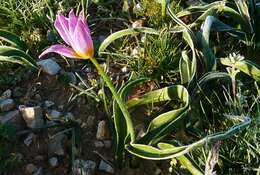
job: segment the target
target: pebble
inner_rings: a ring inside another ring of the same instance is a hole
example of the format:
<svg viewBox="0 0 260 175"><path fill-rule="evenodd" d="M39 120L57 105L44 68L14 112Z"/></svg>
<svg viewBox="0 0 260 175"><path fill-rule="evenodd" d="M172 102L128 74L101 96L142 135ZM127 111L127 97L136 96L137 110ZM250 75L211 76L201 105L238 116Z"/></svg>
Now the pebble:
<svg viewBox="0 0 260 175"><path fill-rule="evenodd" d="M53 59L49 58L49 59L42 60L37 62L37 65L41 67L43 71L50 75L56 75L61 69L61 68L58 63L56 63Z"/></svg>
<svg viewBox="0 0 260 175"><path fill-rule="evenodd" d="M7 123L13 126L18 130L21 130L25 128L25 124L18 110L13 110L15 111L10 111L6 113L3 114L5 115L0 116L0 123L4 124L8 124Z"/></svg>
<svg viewBox="0 0 260 175"><path fill-rule="evenodd" d="M33 139L35 135L32 133L30 133L26 138L24 141L24 143L26 146L30 146L33 141Z"/></svg>
<svg viewBox="0 0 260 175"><path fill-rule="evenodd" d="M26 122L27 126L31 128L39 128L43 126L44 125L44 121L42 113L42 108L39 106L31 107L19 106L19 109L21 113L23 118Z"/></svg>
<svg viewBox="0 0 260 175"><path fill-rule="evenodd" d="M102 35L101 34L98 38L99 42L103 42L106 38L106 36Z"/></svg>
<svg viewBox="0 0 260 175"><path fill-rule="evenodd" d="M109 164L103 160L102 159L99 165L99 170L102 171L109 173L114 174L115 172L114 168Z"/></svg>
<svg viewBox="0 0 260 175"><path fill-rule="evenodd" d="M48 108L52 107L55 103L52 101L47 100L44 102L44 106L47 108Z"/></svg>
<svg viewBox="0 0 260 175"><path fill-rule="evenodd" d="M47 116L47 118L52 119L59 119L61 116L61 112L60 112L56 110L51 110L50 112L46 114Z"/></svg>
<svg viewBox="0 0 260 175"><path fill-rule="evenodd" d="M70 120L74 120L75 118L73 114L74 113L68 112L64 117L65 119Z"/></svg>
<svg viewBox="0 0 260 175"><path fill-rule="evenodd" d="M108 126L107 125L106 121L103 120L99 122L98 125L96 136L96 139L101 140L105 140L109 138Z"/></svg>
<svg viewBox="0 0 260 175"><path fill-rule="evenodd" d="M101 141L95 141L94 144L96 148L100 148L104 147L104 143Z"/></svg>
<svg viewBox="0 0 260 175"><path fill-rule="evenodd" d="M49 159L49 164L53 167L59 166L58 165L58 159L55 157L53 157Z"/></svg>
<svg viewBox="0 0 260 175"><path fill-rule="evenodd" d="M134 23L133 21L132 28L144 27L145 25L145 21L142 19L138 19L140 20L136 20Z"/></svg>
<svg viewBox="0 0 260 175"><path fill-rule="evenodd" d="M3 112L9 111L13 109L15 106L14 100L12 99L3 99L5 100L0 100L0 110Z"/></svg>
<svg viewBox="0 0 260 175"><path fill-rule="evenodd" d="M88 116L86 123L86 127L89 127L90 128L94 126L96 117L94 116Z"/></svg>
<svg viewBox="0 0 260 175"><path fill-rule="evenodd" d="M32 174L37 171L37 167L33 164L28 164L26 167L26 171L27 173Z"/></svg>
<svg viewBox="0 0 260 175"><path fill-rule="evenodd" d="M12 94L12 92L9 88L8 90L4 91L1 96L2 99L7 99L11 98Z"/></svg>

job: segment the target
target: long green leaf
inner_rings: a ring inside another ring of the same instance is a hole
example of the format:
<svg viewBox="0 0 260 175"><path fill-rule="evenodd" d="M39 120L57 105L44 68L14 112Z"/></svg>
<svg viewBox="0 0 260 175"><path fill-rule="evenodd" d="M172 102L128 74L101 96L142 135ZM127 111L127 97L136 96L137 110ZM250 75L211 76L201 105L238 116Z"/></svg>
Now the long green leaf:
<svg viewBox="0 0 260 175"><path fill-rule="evenodd" d="M0 29L0 40L3 40L23 50L23 51L27 51L27 48L25 42L24 42L16 35L10 32L3 30Z"/></svg>
<svg viewBox="0 0 260 175"><path fill-rule="evenodd" d="M193 149L200 146L222 140L229 138L240 132L248 126L250 125L251 121L252 120L248 117L243 117L243 119L241 123L235 125L224 132L220 132L207 136L200 140L191 144L184 146L168 148L169 149L160 149L156 147L148 145L131 143L127 145L126 144L126 149L132 154L145 159L158 160L162 160L169 159L181 156L187 153Z"/></svg>
<svg viewBox="0 0 260 175"><path fill-rule="evenodd" d="M23 51L19 49L13 47L7 46L0 46L0 55L5 57L9 57L10 58L10 62L14 62L14 59L16 59L18 60L17 63L19 62L23 63L23 65L29 66L33 68L38 69L35 61L32 57Z"/></svg>
<svg viewBox="0 0 260 175"><path fill-rule="evenodd" d="M101 53L104 52L107 47L114 41L122 37L129 35L135 35L139 33L144 33L157 35L160 33L154 29L150 28L142 27L139 28L132 28L126 29L119 31L116 32L107 37L102 43L99 48L99 54L103 54Z"/></svg>

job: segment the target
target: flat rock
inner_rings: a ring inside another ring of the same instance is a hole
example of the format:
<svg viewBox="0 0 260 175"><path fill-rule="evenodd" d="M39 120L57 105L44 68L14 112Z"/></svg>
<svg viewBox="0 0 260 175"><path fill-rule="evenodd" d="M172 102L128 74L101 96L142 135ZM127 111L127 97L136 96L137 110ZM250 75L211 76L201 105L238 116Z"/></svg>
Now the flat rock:
<svg viewBox="0 0 260 175"><path fill-rule="evenodd" d="M31 107L19 106L19 109L22 115L22 116L26 123L28 127L33 128L39 128L43 126L44 125L44 121L42 112L42 108L39 106Z"/></svg>
<svg viewBox="0 0 260 175"><path fill-rule="evenodd" d="M102 159L99 165L99 170L102 171L112 174L116 173L115 172L114 168L109 164L103 160Z"/></svg>
<svg viewBox="0 0 260 175"><path fill-rule="evenodd" d="M109 134L108 127L106 121L103 120L99 122L98 125L96 136L96 139L101 140L105 140L109 138Z"/></svg>
<svg viewBox="0 0 260 175"><path fill-rule="evenodd" d="M50 75L56 75L61 69L61 68L58 63L57 63L52 59L51 58L49 59L42 60L37 62L37 65L41 67L43 71L49 74Z"/></svg>
<svg viewBox="0 0 260 175"><path fill-rule="evenodd" d="M9 124L13 126L18 130L20 130L24 129L26 125L25 124L25 123L20 114L18 110L13 110L15 111L10 111L6 113L5 113L1 116L0 117L0 123L5 124Z"/></svg>
<svg viewBox="0 0 260 175"><path fill-rule="evenodd" d="M15 106L14 100L12 99L4 99L0 100L0 111L4 112L12 110Z"/></svg>

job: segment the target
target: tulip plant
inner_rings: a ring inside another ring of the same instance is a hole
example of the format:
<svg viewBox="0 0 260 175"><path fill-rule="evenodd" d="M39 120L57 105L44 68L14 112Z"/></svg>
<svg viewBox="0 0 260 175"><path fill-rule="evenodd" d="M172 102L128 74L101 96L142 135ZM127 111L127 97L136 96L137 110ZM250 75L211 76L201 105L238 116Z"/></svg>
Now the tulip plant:
<svg viewBox="0 0 260 175"><path fill-rule="evenodd" d="M103 69L94 57L94 52L93 41L91 37L91 33L87 23L85 17L81 11L79 16L75 15L73 10L70 10L68 19L62 15L58 15L55 21L54 25L56 29L60 35L63 40L68 46L61 44L57 44L53 45L48 48L39 56L40 58L49 53L52 52L71 58L82 59L89 59L93 63L104 80L109 88L120 108L124 116L127 123L129 133L132 141L133 141L135 137L133 128L129 113L126 106L117 93L117 92L110 79Z"/></svg>

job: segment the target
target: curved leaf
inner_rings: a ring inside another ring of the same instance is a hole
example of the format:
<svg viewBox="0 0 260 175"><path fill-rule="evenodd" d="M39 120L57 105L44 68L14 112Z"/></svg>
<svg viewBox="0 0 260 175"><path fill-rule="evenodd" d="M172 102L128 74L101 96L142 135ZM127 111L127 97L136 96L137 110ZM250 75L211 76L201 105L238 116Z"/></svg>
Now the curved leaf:
<svg viewBox="0 0 260 175"><path fill-rule="evenodd" d="M116 32L107 37L101 44L99 48L99 54L102 54L103 50L104 52L106 48L114 41L122 37L129 35L134 35L140 33L144 33L158 35L159 33L159 32L151 28L141 27L139 28L132 28L126 29L119 31Z"/></svg>

